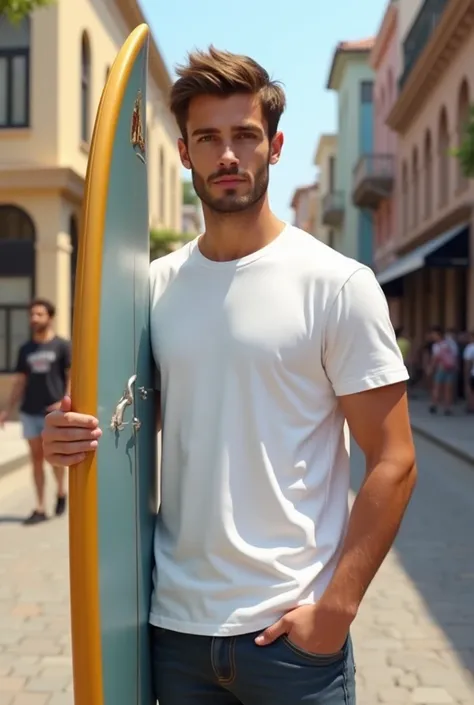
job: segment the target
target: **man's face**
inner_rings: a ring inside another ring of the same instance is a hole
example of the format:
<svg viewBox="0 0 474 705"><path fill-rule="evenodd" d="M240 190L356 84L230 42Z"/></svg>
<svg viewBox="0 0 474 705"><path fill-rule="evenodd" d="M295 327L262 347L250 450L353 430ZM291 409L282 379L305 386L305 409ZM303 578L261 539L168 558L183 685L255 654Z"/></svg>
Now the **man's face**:
<svg viewBox="0 0 474 705"><path fill-rule="evenodd" d="M283 135L277 132L270 145L268 137L267 127L263 118L260 102L256 95L235 94L225 98L213 96L201 96L192 100L189 109L187 128L187 144L181 139L178 146L183 165L192 171L193 184L198 197L211 210L221 213L242 212L252 207L264 197L268 189L269 166L278 161L283 143Z"/></svg>
<svg viewBox="0 0 474 705"><path fill-rule="evenodd" d="M51 324L51 319L46 308L42 305L32 306L30 313L30 325L33 332L38 333L44 332Z"/></svg>

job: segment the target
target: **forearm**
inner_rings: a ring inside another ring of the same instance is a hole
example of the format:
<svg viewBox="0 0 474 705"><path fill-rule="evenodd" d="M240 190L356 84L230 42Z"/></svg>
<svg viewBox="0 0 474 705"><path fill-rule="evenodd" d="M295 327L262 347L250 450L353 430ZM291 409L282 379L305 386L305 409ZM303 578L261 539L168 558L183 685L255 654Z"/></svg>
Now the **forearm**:
<svg viewBox="0 0 474 705"><path fill-rule="evenodd" d="M21 398L23 393L24 388L24 384L21 382L16 382L14 384L7 403L5 411L9 414L15 409Z"/></svg>
<svg viewBox="0 0 474 705"><path fill-rule="evenodd" d="M333 578L326 591L325 598L342 610L346 610L355 616L364 595L393 544L415 485L416 477L416 467L414 461L406 464L405 468L386 462L381 462L369 472L354 502L343 547Z"/></svg>

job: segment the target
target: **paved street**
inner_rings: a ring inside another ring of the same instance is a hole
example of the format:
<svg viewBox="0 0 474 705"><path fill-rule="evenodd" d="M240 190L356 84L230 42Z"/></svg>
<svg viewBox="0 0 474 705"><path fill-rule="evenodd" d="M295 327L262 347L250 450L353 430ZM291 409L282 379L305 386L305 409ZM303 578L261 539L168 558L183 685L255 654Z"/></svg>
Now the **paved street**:
<svg viewBox="0 0 474 705"><path fill-rule="evenodd" d="M420 475L419 485L396 545L368 594L354 630L358 684L358 705L385 703L392 705L474 705L474 469L420 438L417 445ZM17 522L30 508L29 474L26 470L11 474L0 481L0 705L66 705L72 702L68 602L67 519L54 520L40 527L24 528ZM360 480L362 472L361 454L354 453L354 488Z"/></svg>

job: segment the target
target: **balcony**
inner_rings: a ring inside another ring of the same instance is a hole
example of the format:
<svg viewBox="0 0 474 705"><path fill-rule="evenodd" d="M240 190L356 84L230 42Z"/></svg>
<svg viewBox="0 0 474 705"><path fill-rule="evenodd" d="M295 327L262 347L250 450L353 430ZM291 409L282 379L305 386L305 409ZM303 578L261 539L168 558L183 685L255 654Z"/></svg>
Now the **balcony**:
<svg viewBox="0 0 474 705"><path fill-rule="evenodd" d="M399 89L403 88L417 61L430 39L438 24L445 9L448 4L448 0L425 0L403 44L403 51L404 69L399 81Z"/></svg>
<svg viewBox="0 0 474 705"><path fill-rule="evenodd" d="M323 199L322 208L322 221L324 225L332 227L339 227L342 225L344 218L344 193L337 191L326 194Z"/></svg>
<svg viewBox="0 0 474 705"><path fill-rule="evenodd" d="M360 208L364 208L372 210L377 210L383 200L389 198L392 192L394 183L394 159L392 155L388 154L366 154L360 158L354 169L353 180L353 192L352 196L354 205Z"/></svg>

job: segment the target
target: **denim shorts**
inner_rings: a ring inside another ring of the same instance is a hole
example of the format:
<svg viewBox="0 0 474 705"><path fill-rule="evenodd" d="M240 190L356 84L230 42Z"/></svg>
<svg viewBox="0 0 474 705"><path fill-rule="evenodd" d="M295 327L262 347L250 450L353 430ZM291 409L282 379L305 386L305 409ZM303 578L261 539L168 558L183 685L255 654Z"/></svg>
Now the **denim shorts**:
<svg viewBox="0 0 474 705"><path fill-rule="evenodd" d="M441 368L436 368L434 375L434 379L435 383L440 384L453 384L456 382L457 374L457 370L448 370Z"/></svg>
<svg viewBox="0 0 474 705"><path fill-rule="evenodd" d="M29 440L40 437L44 428L45 423L45 419L44 415L32 415L21 412L19 416L21 424L22 424L23 436L25 439Z"/></svg>

